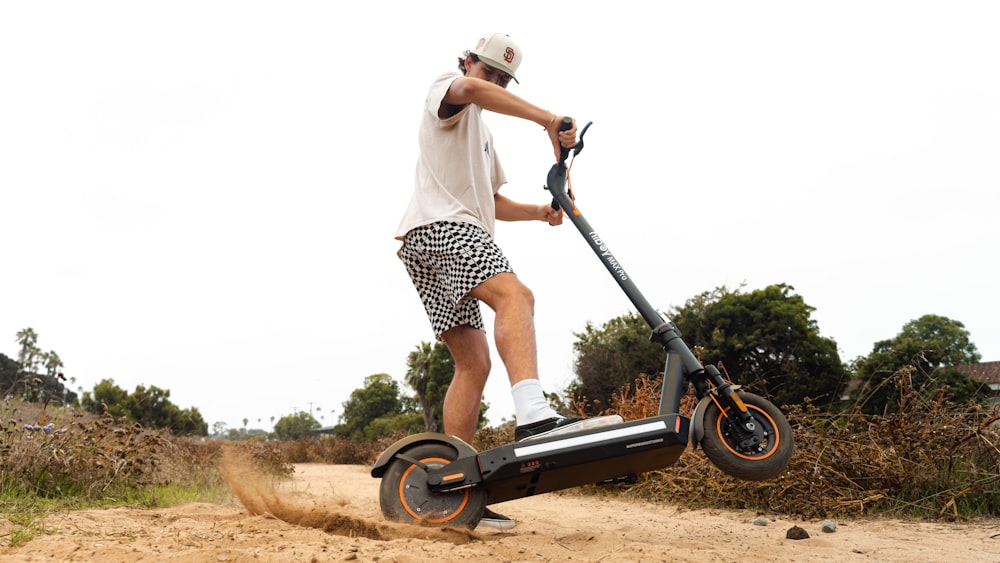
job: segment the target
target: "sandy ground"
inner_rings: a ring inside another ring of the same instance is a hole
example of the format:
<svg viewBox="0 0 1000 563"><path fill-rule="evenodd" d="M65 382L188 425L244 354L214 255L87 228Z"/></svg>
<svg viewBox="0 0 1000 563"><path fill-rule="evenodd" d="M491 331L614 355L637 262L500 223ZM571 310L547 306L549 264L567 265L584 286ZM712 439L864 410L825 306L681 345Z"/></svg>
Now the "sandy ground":
<svg viewBox="0 0 1000 563"><path fill-rule="evenodd" d="M953 524L883 520L839 520L835 533L823 533L819 521L802 521L771 516L769 526L753 525L755 513L712 510L687 510L682 507L586 496L571 491L515 500L493 507L519 521L518 527L506 532L479 529L473 532L401 525L384 521L378 507L378 481L370 477L366 466L297 465L292 481L273 486L238 473L231 475L242 501L226 505L192 504L168 509L148 510L123 508L66 512L45 517L44 530L22 547L7 547L10 522L0 521L4 547L0 547L0 561L83 561L106 562L157 561L214 562L262 561L266 562L350 560L390 562L475 560L508 561L679 561L718 562L741 561L923 561L1000 562L1000 520ZM786 540L786 532L794 525L807 530L809 539Z"/></svg>

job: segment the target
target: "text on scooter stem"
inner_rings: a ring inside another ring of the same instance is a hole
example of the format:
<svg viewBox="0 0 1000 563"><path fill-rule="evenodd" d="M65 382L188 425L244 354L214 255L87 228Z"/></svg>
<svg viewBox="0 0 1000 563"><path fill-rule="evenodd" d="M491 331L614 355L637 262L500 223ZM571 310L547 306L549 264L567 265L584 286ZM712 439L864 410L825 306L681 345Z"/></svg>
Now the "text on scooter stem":
<svg viewBox="0 0 1000 563"><path fill-rule="evenodd" d="M611 267L620 280L625 281L629 278L628 277L623 268L611 252L603 242L599 235L592 230L589 235L595 245L599 250L601 255Z"/></svg>

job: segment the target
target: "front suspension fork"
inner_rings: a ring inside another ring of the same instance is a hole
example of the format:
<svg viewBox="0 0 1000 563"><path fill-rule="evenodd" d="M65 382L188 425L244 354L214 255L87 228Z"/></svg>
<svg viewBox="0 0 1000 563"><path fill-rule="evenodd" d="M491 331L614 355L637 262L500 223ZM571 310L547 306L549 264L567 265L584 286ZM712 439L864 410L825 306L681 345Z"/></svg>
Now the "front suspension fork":
<svg viewBox="0 0 1000 563"><path fill-rule="evenodd" d="M704 426L699 417L704 414L707 399L712 401L727 418L730 430L735 434L731 437L738 442L741 448L749 448L764 440L763 431L737 393L738 387L724 378L719 369L711 365L703 366L693 353L683 342L674 324L668 321L654 327L650 340L661 344L667 355L661 391L660 415L677 413L686 383L693 384L699 403L691 429L694 433L694 444L699 444Z"/></svg>
<svg viewBox="0 0 1000 563"><path fill-rule="evenodd" d="M724 378L715 366L706 366L704 377L712 381L712 388L704 391L705 395L713 402L726 417L729 423L730 439L736 442L737 448L742 451L750 451L755 448L766 438L764 429L756 420L738 394L739 385L734 385ZM705 386L704 378L700 384Z"/></svg>

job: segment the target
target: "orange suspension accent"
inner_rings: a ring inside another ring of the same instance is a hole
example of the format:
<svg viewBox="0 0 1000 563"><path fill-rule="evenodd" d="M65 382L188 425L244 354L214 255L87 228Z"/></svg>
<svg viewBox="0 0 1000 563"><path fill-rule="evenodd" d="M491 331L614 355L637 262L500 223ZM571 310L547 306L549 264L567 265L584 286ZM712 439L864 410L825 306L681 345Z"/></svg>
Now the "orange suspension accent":
<svg viewBox="0 0 1000 563"><path fill-rule="evenodd" d="M710 394L708 395L712 402L717 406L720 411L720 412L724 414L728 409L724 407L723 406L719 401L714 394Z"/></svg>
<svg viewBox="0 0 1000 563"><path fill-rule="evenodd" d="M734 391L732 394L732 398L738 410L742 413L747 412L747 407L743 401L742 401L737 392Z"/></svg>

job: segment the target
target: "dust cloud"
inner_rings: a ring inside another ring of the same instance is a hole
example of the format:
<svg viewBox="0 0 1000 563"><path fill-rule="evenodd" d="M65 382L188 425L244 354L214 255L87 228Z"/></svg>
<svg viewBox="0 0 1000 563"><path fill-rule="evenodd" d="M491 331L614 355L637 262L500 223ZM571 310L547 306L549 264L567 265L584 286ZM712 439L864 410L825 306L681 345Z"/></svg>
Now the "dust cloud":
<svg viewBox="0 0 1000 563"><path fill-rule="evenodd" d="M462 528L418 526L386 521L379 521L351 514L346 501L337 501L339 507L321 506L315 503L306 503L282 494L273 484L273 478L263 474L254 468L244 455L232 449L226 449L223 453L220 472L244 507L253 515L269 516L294 525L320 529L331 534L349 537L362 537L375 540L388 540L408 538L445 541L455 544L464 544L479 538L473 531Z"/></svg>

